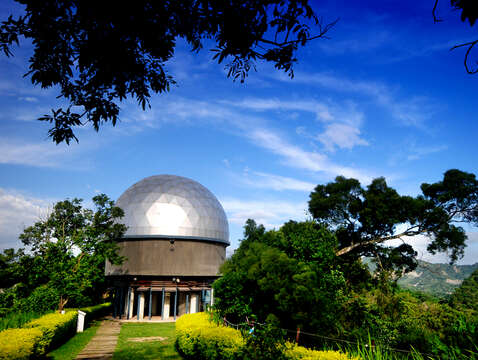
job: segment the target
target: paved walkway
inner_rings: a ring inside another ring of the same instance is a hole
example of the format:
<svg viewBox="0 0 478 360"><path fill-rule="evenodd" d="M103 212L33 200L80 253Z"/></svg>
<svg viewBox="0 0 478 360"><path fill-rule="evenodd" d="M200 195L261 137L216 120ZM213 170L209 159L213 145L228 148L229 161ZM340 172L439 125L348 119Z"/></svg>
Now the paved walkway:
<svg viewBox="0 0 478 360"><path fill-rule="evenodd" d="M86 346L79 354L75 359L112 359L112 357L116 347L120 331L121 325L118 321L114 321L104 320L98 329L95 335Z"/></svg>

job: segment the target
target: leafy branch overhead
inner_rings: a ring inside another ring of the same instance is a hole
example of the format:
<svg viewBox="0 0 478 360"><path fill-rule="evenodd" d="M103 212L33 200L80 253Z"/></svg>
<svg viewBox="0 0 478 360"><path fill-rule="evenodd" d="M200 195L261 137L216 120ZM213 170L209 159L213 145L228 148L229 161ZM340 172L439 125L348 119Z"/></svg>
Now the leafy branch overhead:
<svg viewBox="0 0 478 360"><path fill-rule="evenodd" d="M243 0L187 0L161 1L141 0L123 6L111 0L99 1L52 1L16 0L25 6L25 14L16 19L10 16L0 27L0 48L6 56L13 56L12 47L23 37L32 40L34 50L27 75L34 84L45 88L59 86L59 97L69 101L70 107L57 109L39 119L54 124L48 135L57 143L78 140L73 130L90 122L97 132L102 124L110 121L114 126L119 119L119 103L129 97L135 98L143 110L150 105L151 94L168 91L175 81L167 71L167 61L173 57L177 39L184 38L195 52L203 48L203 41L207 39L215 42L213 59L220 63L227 59L228 77L243 82L258 60L270 62L278 69L286 72L293 78L293 66L297 61L295 55L299 47L306 45L311 40L324 37L335 23L324 24L306 0L271 0L265 1Z"/></svg>
<svg viewBox="0 0 478 360"><path fill-rule="evenodd" d="M357 180L339 176L331 183L317 186L310 196L309 211L318 222L326 224L335 230L339 243L336 255L369 256L379 258L382 264L389 268L398 265L413 265L416 254L412 247L405 242L399 247L390 247L385 244L386 241L397 239L413 241L413 236L422 235L430 238L427 250L434 254L438 252L449 252L450 260L454 262L462 257L467 236L460 224L469 223L478 227L478 182L474 174L452 169L445 173L442 181L431 184L425 183L421 185L422 194L415 197L399 195L396 190L388 186L384 178L376 178L367 188L363 188Z"/></svg>

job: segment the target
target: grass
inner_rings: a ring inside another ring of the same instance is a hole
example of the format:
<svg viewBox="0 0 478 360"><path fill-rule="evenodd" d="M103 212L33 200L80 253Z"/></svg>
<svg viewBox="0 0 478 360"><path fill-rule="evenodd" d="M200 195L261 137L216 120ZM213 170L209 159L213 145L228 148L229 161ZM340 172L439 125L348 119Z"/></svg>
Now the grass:
<svg viewBox="0 0 478 360"><path fill-rule="evenodd" d="M26 323L32 320L36 319L45 314L46 313L28 312L14 312L16 313L11 313L3 317L0 317L0 331L10 328L20 328Z"/></svg>
<svg viewBox="0 0 478 360"><path fill-rule="evenodd" d="M48 354L48 358L58 360L64 360L75 359L78 354L87 344L92 338L95 334L98 328L99 328L100 322L94 322L83 332L77 334L64 344L58 348Z"/></svg>
<svg viewBox="0 0 478 360"><path fill-rule="evenodd" d="M182 359L175 348L175 341L176 337L175 330L175 323L124 323L121 328L117 346L113 358L114 360L157 359L178 360ZM159 336L168 338L162 341L140 342L132 342L127 340L131 338L146 337Z"/></svg>

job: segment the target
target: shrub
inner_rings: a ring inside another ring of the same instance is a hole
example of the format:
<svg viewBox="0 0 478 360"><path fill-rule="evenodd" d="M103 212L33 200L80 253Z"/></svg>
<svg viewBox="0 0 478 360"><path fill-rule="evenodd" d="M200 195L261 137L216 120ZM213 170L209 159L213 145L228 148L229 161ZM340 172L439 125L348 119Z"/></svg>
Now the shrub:
<svg viewBox="0 0 478 360"><path fill-rule="evenodd" d="M56 313L48 314L30 322L23 327L28 328L37 328L41 330L42 336L37 345L37 353L41 355L45 354L49 350L60 344L75 333L77 318L77 311L68 311L64 314Z"/></svg>
<svg viewBox="0 0 478 360"><path fill-rule="evenodd" d="M285 353L287 359L294 360L349 360L351 359L356 360L360 359L357 357L351 358L346 354L336 351L329 351L331 350L323 351L312 350L301 346L297 346L291 343L287 343Z"/></svg>
<svg viewBox="0 0 478 360"><path fill-rule="evenodd" d="M0 332L0 359L3 360L24 359L28 359L37 355L37 346L43 334L40 328L32 328L26 329L8 329Z"/></svg>
<svg viewBox="0 0 478 360"><path fill-rule="evenodd" d="M246 344L240 332L241 331L219 325L209 321L210 314L204 313L182 315L176 322L176 345L181 354L185 357L191 359L203 359L207 360L226 359L241 359L243 355L248 353L245 348ZM285 357L290 360L350 360L349 356L343 353L335 351L321 351L311 350L287 342L284 352ZM357 357L352 360L360 359Z"/></svg>
<svg viewBox="0 0 478 360"><path fill-rule="evenodd" d="M87 313L85 320L89 322L90 321L105 315L108 314L111 309L112 305L109 301L108 303L98 304L98 305L81 308L80 310L86 313Z"/></svg>
<svg viewBox="0 0 478 360"><path fill-rule="evenodd" d="M208 320L208 313L197 313L195 314L189 314L181 316L176 322L177 346L180 352L187 358L198 358L210 360L217 359L234 359L236 354L240 352L240 350L244 345L244 341L239 331L234 329L214 324Z"/></svg>
<svg viewBox="0 0 478 360"><path fill-rule="evenodd" d="M44 356L50 350L61 344L75 334L78 313L76 309L69 309L65 314L55 313L51 313L26 323L22 329L8 329L0 332L0 360L6 360L36 358ZM106 313L111 308L111 303L106 303L80 309L87 313L85 320L90 321Z"/></svg>

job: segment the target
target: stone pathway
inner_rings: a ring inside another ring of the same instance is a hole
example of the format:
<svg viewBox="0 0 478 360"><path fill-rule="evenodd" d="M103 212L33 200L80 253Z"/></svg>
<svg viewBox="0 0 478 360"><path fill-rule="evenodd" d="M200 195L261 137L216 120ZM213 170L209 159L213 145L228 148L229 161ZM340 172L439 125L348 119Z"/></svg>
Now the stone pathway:
<svg viewBox="0 0 478 360"><path fill-rule="evenodd" d="M121 325L118 321L109 321L107 320L102 322L95 335L86 346L79 354L75 359L112 359L112 357L116 347L120 331Z"/></svg>

